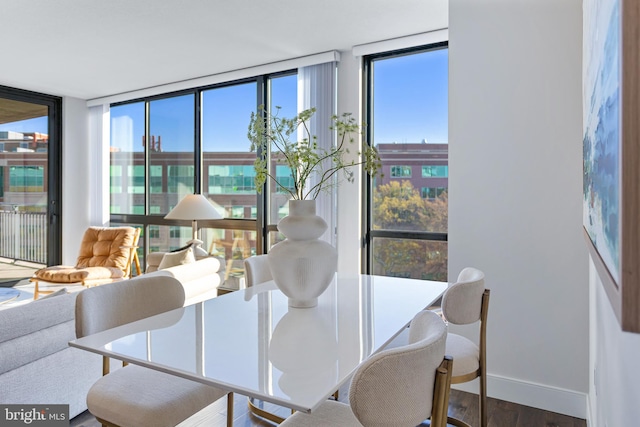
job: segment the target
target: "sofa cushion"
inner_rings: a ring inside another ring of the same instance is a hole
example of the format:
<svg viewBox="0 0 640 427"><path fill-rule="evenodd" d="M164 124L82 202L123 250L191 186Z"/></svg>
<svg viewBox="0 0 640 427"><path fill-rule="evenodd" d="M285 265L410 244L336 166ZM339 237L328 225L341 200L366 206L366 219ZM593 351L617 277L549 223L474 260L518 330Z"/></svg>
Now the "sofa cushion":
<svg viewBox="0 0 640 427"><path fill-rule="evenodd" d="M126 268L130 250L128 247L133 246L135 237L135 229L132 227L89 227L84 234L76 264L78 268L93 267L114 267L123 270Z"/></svg>
<svg viewBox="0 0 640 427"><path fill-rule="evenodd" d="M220 259L213 257L200 259L192 264L187 264L179 265L162 270L159 270L143 275L147 277L152 276L169 276L178 279L183 285L185 292L186 304L190 304L196 301L200 296L205 297L209 297L216 293L216 288L220 284L221 280L220 276L224 274L220 271L223 264Z"/></svg>
<svg viewBox="0 0 640 427"><path fill-rule="evenodd" d="M6 372L13 369L64 349L68 347L68 341L75 339L75 303L77 292L47 299L37 300L25 305L10 308L0 311L0 325L2 325L2 332L0 336L0 373Z"/></svg>
<svg viewBox="0 0 640 427"><path fill-rule="evenodd" d="M44 281L58 283L75 283L92 280L113 279L119 279L124 277L124 272L118 268L114 267L97 266L93 267L79 268L68 266L53 266L36 270L35 277Z"/></svg>
<svg viewBox="0 0 640 427"><path fill-rule="evenodd" d="M158 267L159 270L161 270L185 264L191 264L196 262L193 252L192 247L187 248L177 252L173 252L165 253Z"/></svg>

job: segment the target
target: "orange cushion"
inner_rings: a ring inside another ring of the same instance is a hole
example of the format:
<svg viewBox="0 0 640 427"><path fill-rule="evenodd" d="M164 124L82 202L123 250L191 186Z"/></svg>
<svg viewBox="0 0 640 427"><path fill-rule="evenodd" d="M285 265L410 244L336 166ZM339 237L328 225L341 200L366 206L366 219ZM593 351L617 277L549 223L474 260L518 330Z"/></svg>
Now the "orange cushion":
<svg viewBox="0 0 640 427"><path fill-rule="evenodd" d="M56 283L76 283L91 280L114 279L119 279L124 277L123 271L114 267L94 267L78 268L70 266L52 266L37 270L34 276L44 281Z"/></svg>
<svg viewBox="0 0 640 427"><path fill-rule="evenodd" d="M130 252L129 248L122 248L122 246L134 246L135 228L131 227L90 227L85 233L81 245L76 265L77 268L96 267L114 267L125 270Z"/></svg>

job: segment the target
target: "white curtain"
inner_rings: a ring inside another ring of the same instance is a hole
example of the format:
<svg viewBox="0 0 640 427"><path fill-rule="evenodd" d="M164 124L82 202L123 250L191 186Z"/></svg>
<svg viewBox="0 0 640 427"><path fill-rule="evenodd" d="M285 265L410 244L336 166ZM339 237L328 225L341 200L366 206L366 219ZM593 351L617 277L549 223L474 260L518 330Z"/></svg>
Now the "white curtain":
<svg viewBox="0 0 640 427"><path fill-rule="evenodd" d="M316 112L311 120L310 127L311 135L316 135L318 139L318 147L329 150L335 143L335 132L329 129L331 122L331 117L337 113L337 62L334 61L305 67L298 68L298 112L315 106ZM336 188L334 185L330 192L321 192L316 200L316 213L328 223L328 229L321 238L335 246L336 242L336 205L337 195ZM312 187L317 181L315 176L310 183Z"/></svg>
<svg viewBox="0 0 640 427"><path fill-rule="evenodd" d="M89 197L91 197L90 210L90 221L92 225L99 225L106 226L109 222L109 205L110 201L109 188L109 156L110 132L109 119L110 121L109 105L105 104L89 107L89 152L90 170L97 171L101 171L90 174L90 188Z"/></svg>

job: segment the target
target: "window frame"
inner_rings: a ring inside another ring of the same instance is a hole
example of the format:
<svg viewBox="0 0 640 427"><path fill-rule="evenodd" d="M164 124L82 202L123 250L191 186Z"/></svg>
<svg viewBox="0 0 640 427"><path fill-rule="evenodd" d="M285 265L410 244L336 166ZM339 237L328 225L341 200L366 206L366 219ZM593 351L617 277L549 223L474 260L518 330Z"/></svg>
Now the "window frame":
<svg viewBox="0 0 640 427"><path fill-rule="evenodd" d="M118 106L143 102L145 106L145 135L150 135L149 128L149 104L153 101L171 98L194 93L194 117L195 127L194 150L194 188L196 193L202 194L204 189L209 187L208 173L203 164L202 141L202 95L204 91L256 82L256 112L259 105L268 105L269 95L268 80L274 78L297 75L298 69L291 69L282 71L225 82L123 101L110 104L111 108ZM258 194L256 190L256 218L227 218L216 220L198 220L198 228L205 228L238 231L256 231L256 251L259 255L268 251L268 233L277 229L277 223L268 224L267 215L270 189L267 182ZM149 202L151 191L149 160L149 150L144 149L145 186L144 197L144 215L128 213L114 213L110 204L110 223L114 225L134 225L144 228L139 244L142 248L144 259L148 255L150 246L149 226L168 226L191 227L191 221L165 219L163 214L151 214ZM167 180L166 184L168 189L168 177L162 177Z"/></svg>
<svg viewBox="0 0 640 427"><path fill-rule="evenodd" d="M375 238L384 238L438 242L448 242L448 232L408 231L381 229L373 230L373 202L374 182L375 178L363 171L362 178L362 225L361 234L362 238L361 255L361 273L366 274L372 274L374 259L373 252ZM365 123L373 124L373 63L378 60L416 54L443 49L448 49L449 41L443 41L431 44L371 54L363 57L363 70L362 87L363 91L362 108ZM367 126L365 131L366 141L373 141L373 126ZM401 176L394 179L402 179Z"/></svg>

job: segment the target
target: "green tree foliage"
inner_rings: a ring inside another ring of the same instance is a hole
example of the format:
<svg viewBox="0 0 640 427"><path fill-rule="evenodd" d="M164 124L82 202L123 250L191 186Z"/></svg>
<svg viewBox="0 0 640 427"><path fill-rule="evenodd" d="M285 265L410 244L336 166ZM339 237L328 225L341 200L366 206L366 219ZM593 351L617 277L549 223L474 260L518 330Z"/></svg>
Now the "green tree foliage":
<svg viewBox="0 0 640 427"><path fill-rule="evenodd" d="M397 181L393 181L388 184L378 186L374 194L374 206L373 221L375 229L384 229L407 230L416 231L423 230L426 223L426 214L425 205L423 200L410 181L406 180L401 182Z"/></svg>
<svg viewBox="0 0 640 427"><path fill-rule="evenodd" d="M434 200L424 200L409 181L393 181L388 184L381 185L376 188L374 195L374 203L373 218L374 229L384 229L408 231L422 231L447 232L447 215L448 197L446 191ZM433 280L447 280L447 247L445 242L436 242L402 239L376 239L374 249L374 274Z"/></svg>

